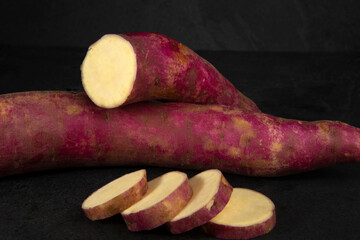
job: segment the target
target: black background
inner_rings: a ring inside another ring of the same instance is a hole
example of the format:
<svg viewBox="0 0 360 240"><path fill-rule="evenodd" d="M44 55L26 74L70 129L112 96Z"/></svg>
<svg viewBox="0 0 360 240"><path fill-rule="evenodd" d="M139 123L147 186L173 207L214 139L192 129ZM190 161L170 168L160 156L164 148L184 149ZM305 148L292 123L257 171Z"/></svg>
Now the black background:
<svg viewBox="0 0 360 240"><path fill-rule="evenodd" d="M180 1L166 0L67 0L50 1L46 0L28 1L22 0L0 1L0 11L1 32L0 44L13 45L62 46L69 46L86 47L106 33L138 32L142 31L159 32L174 38L197 50L275 51L360 51L360 42L360 3L356 0L274 0L270 1L262 0L245 1L241 0L184 0Z"/></svg>
<svg viewBox="0 0 360 240"><path fill-rule="evenodd" d="M192 48L218 68L240 91L255 101L263 112L283 117L305 120L329 119L343 121L360 128L360 88L359 84L360 72L360 16L358 2L348 0L340 1L294 1L279 0L269 1L120 1L15 1L0 1L0 93L36 90L82 90L79 67L85 55L87 46L106 33L116 33L146 31L160 32L176 39ZM120 216L116 216L107 220L92 222L85 217L81 210L81 203L90 193L113 179L139 168L110 167L106 168L90 168L64 169L0 178L0 239L212 239L197 229L174 237L161 227L152 231L134 233L128 232ZM355 163L330 167L292 176L276 178L256 178L224 173L233 187L247 187L266 194L273 200L277 208L277 225L274 230L259 239L360 239L360 207L360 167ZM173 169L146 167L150 179ZM198 171L185 170L190 178Z"/></svg>

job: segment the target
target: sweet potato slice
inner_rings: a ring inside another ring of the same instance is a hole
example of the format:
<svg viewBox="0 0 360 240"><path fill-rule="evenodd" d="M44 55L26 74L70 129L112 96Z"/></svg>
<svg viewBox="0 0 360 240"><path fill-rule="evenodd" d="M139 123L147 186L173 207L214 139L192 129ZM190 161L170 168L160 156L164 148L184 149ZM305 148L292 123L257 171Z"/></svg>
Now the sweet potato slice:
<svg viewBox="0 0 360 240"><path fill-rule="evenodd" d="M204 224L217 215L226 205L230 198L232 190L232 186L227 181L221 172L216 169L210 169L202 172L196 175L189 180L191 187L193 191L193 195L189 202L182 211L166 224L171 233L178 234L187 231Z"/></svg>
<svg viewBox="0 0 360 240"><path fill-rule="evenodd" d="M267 197L262 194L249 189L239 188L234 188L229 202L221 212L207 223L202 226L202 230L206 233L214 237L226 239L247 239L256 237L267 233L273 229L276 223L275 207L272 201Z"/></svg>
<svg viewBox="0 0 360 240"><path fill-rule="evenodd" d="M190 199L192 195L192 191L186 174L178 171L172 171L152 180L148 182L148 190L144 197L138 202L122 212L123 219L126 223L129 230L131 231L150 230L164 224L173 218L183 209Z"/></svg>
<svg viewBox="0 0 360 240"><path fill-rule="evenodd" d="M105 185L93 193L83 202L82 207L85 214L89 219L93 220L97 220L107 218L121 212L129 207L141 199L145 194L147 190L147 183L146 170L142 169L122 176Z"/></svg>

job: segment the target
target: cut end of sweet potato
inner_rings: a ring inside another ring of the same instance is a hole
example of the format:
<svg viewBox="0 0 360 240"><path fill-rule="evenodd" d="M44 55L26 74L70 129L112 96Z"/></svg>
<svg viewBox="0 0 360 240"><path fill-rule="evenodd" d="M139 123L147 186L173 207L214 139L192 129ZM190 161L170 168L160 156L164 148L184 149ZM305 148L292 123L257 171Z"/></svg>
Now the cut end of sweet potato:
<svg viewBox="0 0 360 240"><path fill-rule="evenodd" d="M205 223L210 220L222 210L230 199L232 188L218 169L210 169L202 172L196 175L189 180L193 193L192 197L189 202L182 211L171 220L167 225L167 226L172 233L177 234L190 230Z"/></svg>
<svg viewBox="0 0 360 240"><path fill-rule="evenodd" d="M221 212L207 223L202 226L204 232L214 237L226 239L247 239L256 237L267 233L273 229L276 223L275 211L275 207L272 201L267 197L262 194L252 190L241 188L234 188L229 202Z"/></svg>
<svg viewBox="0 0 360 240"><path fill-rule="evenodd" d="M91 46L89 48L81 67L82 80L83 88L91 100L100 107L107 108L113 108L122 105L126 100L130 94L135 81L137 70L137 64L135 51L129 42L119 35L112 34L105 35Z"/></svg>
<svg viewBox="0 0 360 240"><path fill-rule="evenodd" d="M190 199L192 195L192 191L186 174L178 171L174 171L165 174L148 182L148 191L144 197L138 202L122 212L122 215L130 231L150 230L168 222L183 209Z"/></svg>
<svg viewBox="0 0 360 240"><path fill-rule="evenodd" d="M83 202L82 207L83 211L89 219L94 220L103 219L114 215L121 212L135 203L141 199L145 194L147 190L146 170L142 169L142 170L127 174L107 184L99 189L93 193Z"/></svg>

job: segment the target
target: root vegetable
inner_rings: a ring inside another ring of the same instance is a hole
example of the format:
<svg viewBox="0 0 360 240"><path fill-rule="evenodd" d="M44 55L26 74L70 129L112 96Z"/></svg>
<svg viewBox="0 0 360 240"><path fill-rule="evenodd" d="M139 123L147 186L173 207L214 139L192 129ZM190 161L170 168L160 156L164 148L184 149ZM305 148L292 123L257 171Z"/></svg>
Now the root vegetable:
<svg viewBox="0 0 360 240"><path fill-rule="evenodd" d="M262 194L249 189L239 188L234 188L228 203L220 213L208 222L202 226L202 230L206 233L214 237L225 239L247 239L256 237L267 233L273 229L276 223L275 207L272 201L267 197Z"/></svg>
<svg viewBox="0 0 360 240"><path fill-rule="evenodd" d="M83 203L82 208L85 214L89 219L94 220L104 219L110 217L123 211L128 208L132 205L140 200L145 194L147 190L147 185L146 170L143 169L132 173L127 174L107 184L96 191L89 196Z"/></svg>
<svg viewBox="0 0 360 240"><path fill-rule="evenodd" d="M172 234L178 234L187 231L204 224L214 217L223 209L230 198L232 188L220 171L215 169L211 169L200 173L196 175L189 180L193 193L192 197L184 209L169 222L166 224Z"/></svg>
<svg viewBox="0 0 360 240"><path fill-rule="evenodd" d="M165 174L155 179L148 182L148 191L142 199L121 213L124 220L129 230L131 231L150 230L164 224L169 221L183 209L190 199L192 195L192 191L186 174L178 171L174 171Z"/></svg>
<svg viewBox="0 0 360 240"><path fill-rule="evenodd" d="M222 75L208 62L187 47L173 39L163 35L154 33L129 33L120 35L110 34L104 36L90 47L82 64L81 71L83 87L88 95L96 105L105 108L113 108L125 104L154 99L186 102L229 105L255 111L259 111L255 103L241 93Z"/></svg>
<svg viewBox="0 0 360 240"><path fill-rule="evenodd" d="M26 92L0 95L0 176L49 169L82 166L156 166L195 169L205 169L214 168L222 171L253 176L278 176L302 172L339 163L360 162L360 130L344 123L332 121L322 121L308 122L279 118L265 114L219 105L201 105L185 103L138 103L114 109L103 109L94 105L84 93L56 92Z"/></svg>

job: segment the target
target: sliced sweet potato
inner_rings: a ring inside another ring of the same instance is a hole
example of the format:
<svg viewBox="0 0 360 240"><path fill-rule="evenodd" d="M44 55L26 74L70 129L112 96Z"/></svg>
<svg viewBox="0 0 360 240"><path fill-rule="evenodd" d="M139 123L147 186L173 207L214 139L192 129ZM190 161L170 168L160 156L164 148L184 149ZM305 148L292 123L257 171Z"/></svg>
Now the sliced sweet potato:
<svg viewBox="0 0 360 240"><path fill-rule="evenodd" d="M228 203L221 212L207 223L202 226L202 230L206 233L214 237L226 239L247 239L256 237L267 233L273 229L276 223L275 207L272 201L267 197L262 194L249 189L239 188L234 188Z"/></svg>
<svg viewBox="0 0 360 240"><path fill-rule="evenodd" d="M183 209L190 199L192 195L192 191L186 174L178 171L173 171L165 174L148 182L148 190L144 197L138 202L121 213L128 228L131 231L150 230L164 224L173 218Z"/></svg>
<svg viewBox="0 0 360 240"><path fill-rule="evenodd" d="M143 33L111 34L107 34L90 46L85 58L81 66L82 83L85 91L92 101L97 105L104 108L113 108L122 105L142 101L158 99L172 101L189 102L205 104L223 104L259 112L260 111L254 102L239 92L231 82L227 79L212 65L193 51L175 40L161 34L141 32Z"/></svg>
<svg viewBox="0 0 360 240"><path fill-rule="evenodd" d="M85 214L89 219L93 220L97 220L107 218L112 216L123 211L138 201L144 196L147 191L147 183L146 170L142 169L122 176L107 184L99 189L93 193L83 202L82 207Z"/></svg>
<svg viewBox="0 0 360 240"><path fill-rule="evenodd" d="M229 200L232 192L232 187L228 182L220 171L216 169L210 169L202 172L196 175L189 180L191 187L193 191L193 195L189 202L182 211L166 224L170 231L175 234L181 233L187 231L204 224L217 215L225 206Z"/></svg>

